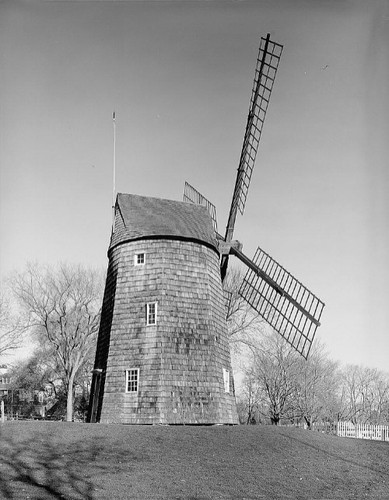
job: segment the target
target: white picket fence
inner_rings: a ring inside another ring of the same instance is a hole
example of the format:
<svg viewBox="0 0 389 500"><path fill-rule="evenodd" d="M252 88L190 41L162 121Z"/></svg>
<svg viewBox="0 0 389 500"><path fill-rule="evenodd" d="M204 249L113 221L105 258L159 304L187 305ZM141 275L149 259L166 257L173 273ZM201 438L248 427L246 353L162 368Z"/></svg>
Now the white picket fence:
<svg viewBox="0 0 389 500"><path fill-rule="evenodd" d="M351 422L337 422L337 436L376 440L385 441L389 441L389 426L380 425L360 424L355 424L355 425Z"/></svg>

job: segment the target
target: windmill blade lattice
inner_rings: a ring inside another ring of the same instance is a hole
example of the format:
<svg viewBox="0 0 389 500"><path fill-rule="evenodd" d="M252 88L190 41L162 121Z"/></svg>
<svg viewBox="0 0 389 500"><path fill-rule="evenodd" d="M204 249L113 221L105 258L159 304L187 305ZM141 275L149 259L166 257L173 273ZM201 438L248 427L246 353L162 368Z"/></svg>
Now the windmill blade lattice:
<svg viewBox="0 0 389 500"><path fill-rule="evenodd" d="M206 207L212 219L215 232L218 232L217 226L216 207L207 199L199 192L192 186L187 182L185 182L183 198L183 201L204 206Z"/></svg>
<svg viewBox="0 0 389 500"><path fill-rule="evenodd" d="M260 139L262 134L262 130L274 83L283 48L283 46L270 40L269 33L266 38L261 38L254 79L247 121L237 175L226 229L225 240L228 243L232 241L238 208L241 214L243 214L247 198L248 190L255 162ZM223 255L221 265L221 271L222 281L225 278L229 260L228 255Z"/></svg>
<svg viewBox="0 0 389 500"><path fill-rule="evenodd" d="M306 359L307 359L317 328L320 324L320 318L325 304L297 280L268 254L258 247L251 265L247 272L240 288L239 293L246 302L251 306Z"/></svg>
<svg viewBox="0 0 389 500"><path fill-rule="evenodd" d="M279 63L283 48L283 46L270 40L269 34L266 38L261 38L250 103L249 111L237 176L236 184L232 204L239 209L240 213L243 214L245 206L249 186L264 122Z"/></svg>

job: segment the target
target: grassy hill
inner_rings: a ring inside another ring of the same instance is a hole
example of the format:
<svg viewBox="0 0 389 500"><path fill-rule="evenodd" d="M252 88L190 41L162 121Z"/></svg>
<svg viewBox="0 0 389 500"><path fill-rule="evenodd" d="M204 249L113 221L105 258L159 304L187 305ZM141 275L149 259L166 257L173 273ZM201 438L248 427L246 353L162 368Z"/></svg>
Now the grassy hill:
<svg viewBox="0 0 389 500"><path fill-rule="evenodd" d="M6 422L0 426L0 499L65 499L205 500L294 499L298 500L357 499L389 499L389 443L335 437L299 429L267 426L205 427L131 426L53 422Z"/></svg>

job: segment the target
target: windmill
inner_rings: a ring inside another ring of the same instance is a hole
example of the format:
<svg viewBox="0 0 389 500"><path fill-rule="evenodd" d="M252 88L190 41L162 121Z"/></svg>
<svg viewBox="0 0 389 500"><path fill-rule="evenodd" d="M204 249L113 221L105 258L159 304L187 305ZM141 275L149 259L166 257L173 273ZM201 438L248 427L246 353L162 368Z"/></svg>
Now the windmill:
<svg viewBox="0 0 389 500"><path fill-rule="evenodd" d="M261 41L244 141L225 236L218 234L215 206L186 182L183 202L118 193L114 209L114 220L108 254L109 260L91 389L88 422L113 422L131 424L234 424L238 422L236 407L222 282L226 275L230 255L237 257L247 266L247 272L239 291L240 295L304 357L308 356L324 304L265 252L259 249L252 260L243 255L241 243L233 240L234 226L238 210L243 213L262 128L282 49L281 45L271 41L269 35Z"/></svg>

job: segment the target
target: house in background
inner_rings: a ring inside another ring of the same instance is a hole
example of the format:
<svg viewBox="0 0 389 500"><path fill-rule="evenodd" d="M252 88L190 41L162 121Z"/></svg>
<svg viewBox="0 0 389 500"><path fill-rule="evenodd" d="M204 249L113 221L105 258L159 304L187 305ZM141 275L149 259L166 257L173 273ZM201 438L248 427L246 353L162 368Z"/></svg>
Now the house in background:
<svg viewBox="0 0 389 500"><path fill-rule="evenodd" d="M5 365L0 365L0 398L7 395L11 389L10 382L10 378L8 374L8 369L7 365L3 364Z"/></svg>
<svg viewBox="0 0 389 500"><path fill-rule="evenodd" d="M4 364L0 366L0 400L4 400L5 406L5 412L8 418L44 418L48 409L52 407L55 401L52 386L48 384L37 390L17 388L12 382L8 366Z"/></svg>

